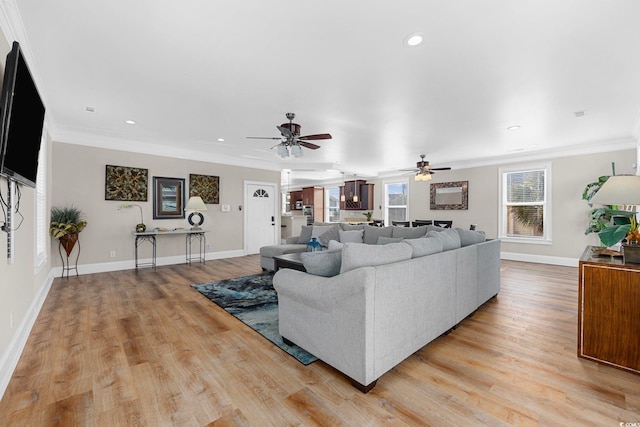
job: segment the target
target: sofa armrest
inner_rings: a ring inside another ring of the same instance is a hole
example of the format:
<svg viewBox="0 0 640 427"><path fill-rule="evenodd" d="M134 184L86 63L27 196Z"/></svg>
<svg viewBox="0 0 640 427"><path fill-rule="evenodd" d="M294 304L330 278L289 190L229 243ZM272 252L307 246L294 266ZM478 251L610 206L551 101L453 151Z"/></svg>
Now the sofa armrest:
<svg viewBox="0 0 640 427"><path fill-rule="evenodd" d="M341 306L354 295L362 295L368 290L372 293L375 282L375 269L371 267L363 267L332 277L318 276L290 269L281 269L274 275L273 285L277 292L301 304L326 312Z"/></svg>
<svg viewBox="0 0 640 427"><path fill-rule="evenodd" d="M286 244L294 244L298 243L299 236L291 236L286 238Z"/></svg>

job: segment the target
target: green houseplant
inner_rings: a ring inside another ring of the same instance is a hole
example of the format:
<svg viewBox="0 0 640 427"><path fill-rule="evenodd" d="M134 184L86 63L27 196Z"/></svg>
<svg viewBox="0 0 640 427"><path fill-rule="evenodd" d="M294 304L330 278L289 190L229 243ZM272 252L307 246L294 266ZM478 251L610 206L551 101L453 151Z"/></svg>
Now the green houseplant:
<svg viewBox="0 0 640 427"><path fill-rule="evenodd" d="M65 207L53 207L51 210L51 216L49 233L51 237L58 239L69 256L78 238L78 233L82 231L87 225L87 221L83 219L83 214L81 210L73 206Z"/></svg>

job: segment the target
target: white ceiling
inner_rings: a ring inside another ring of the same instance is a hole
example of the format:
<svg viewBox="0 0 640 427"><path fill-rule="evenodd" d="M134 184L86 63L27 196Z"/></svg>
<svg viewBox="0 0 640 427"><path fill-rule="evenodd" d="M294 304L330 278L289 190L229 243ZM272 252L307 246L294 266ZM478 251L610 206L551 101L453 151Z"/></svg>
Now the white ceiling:
<svg viewBox="0 0 640 427"><path fill-rule="evenodd" d="M93 2L72 0L8 0L4 6L30 62L47 107L51 133L58 141L153 152L272 169L292 168L291 183L340 175L329 168L363 176L382 176L415 165L423 152L434 167L451 166L455 168L519 158L635 147L640 107L640 0L414 0L372 1L244 0L240 1L198 0L177 1L155 0ZM274 141L245 139L249 136L280 136L275 126L286 122L285 112L295 112L303 134L331 133L334 139L320 142L321 150L304 150L303 158L282 160L270 149ZM425 39L419 47L403 47L405 36L420 31ZM294 169L320 170L314 174L298 172ZM511 125L521 125L520 130L506 130Z"/></svg>

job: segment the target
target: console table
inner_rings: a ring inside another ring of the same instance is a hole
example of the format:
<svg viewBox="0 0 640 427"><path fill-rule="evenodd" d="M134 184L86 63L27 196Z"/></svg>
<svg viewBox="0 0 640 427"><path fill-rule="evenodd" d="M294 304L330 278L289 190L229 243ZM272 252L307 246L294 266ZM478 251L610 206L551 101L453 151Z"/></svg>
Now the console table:
<svg viewBox="0 0 640 427"><path fill-rule="evenodd" d="M156 268L156 258L157 236L180 235L185 235L185 251L186 261L189 265L193 261L205 262L206 239L205 234L208 230L177 229L179 230L159 231L131 232L135 237L135 268L144 267L151 267ZM150 263L140 263L138 259L138 248L145 242L149 242L152 246L152 259ZM192 252L192 242L198 241L198 255L194 256Z"/></svg>
<svg viewBox="0 0 640 427"><path fill-rule="evenodd" d="M595 257L592 252L592 247L587 247L579 261L578 339L578 357L593 360L604 364L636 373L640 373L640 264L625 264L621 258L609 256L603 257Z"/></svg>

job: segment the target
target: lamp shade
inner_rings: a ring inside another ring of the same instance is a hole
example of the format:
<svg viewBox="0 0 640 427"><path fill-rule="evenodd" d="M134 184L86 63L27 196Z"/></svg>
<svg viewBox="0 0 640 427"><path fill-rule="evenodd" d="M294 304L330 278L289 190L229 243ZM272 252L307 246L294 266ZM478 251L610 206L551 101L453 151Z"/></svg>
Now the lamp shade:
<svg viewBox="0 0 640 427"><path fill-rule="evenodd" d="M591 204L614 205L640 205L640 176L635 176L619 175L617 176L611 176L597 192L590 201Z"/></svg>
<svg viewBox="0 0 640 427"><path fill-rule="evenodd" d="M205 211L208 209L207 208L203 201L201 197L197 196L193 196L195 197L190 197L185 208L185 211Z"/></svg>
<svg viewBox="0 0 640 427"><path fill-rule="evenodd" d="M414 180L415 181L428 181L432 179L432 178L431 174L427 173L421 173L419 172L415 175Z"/></svg>

